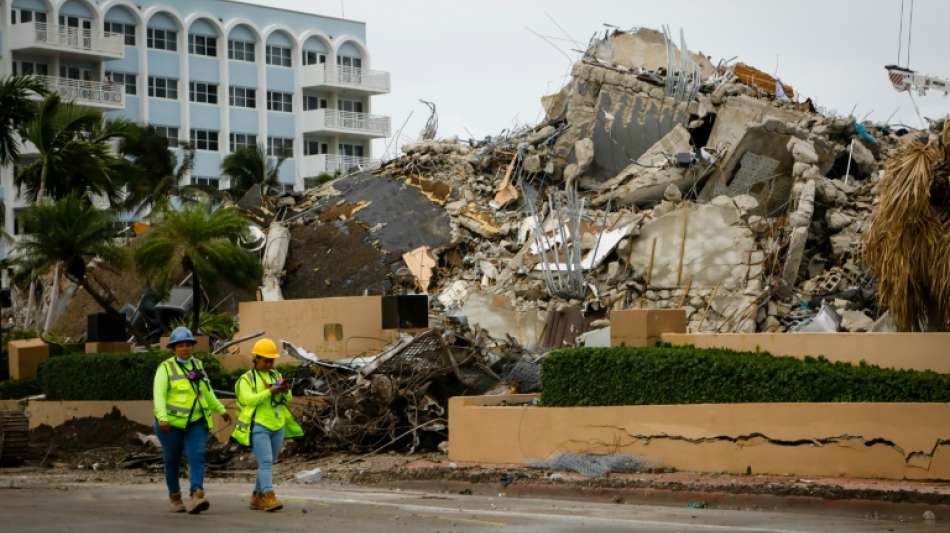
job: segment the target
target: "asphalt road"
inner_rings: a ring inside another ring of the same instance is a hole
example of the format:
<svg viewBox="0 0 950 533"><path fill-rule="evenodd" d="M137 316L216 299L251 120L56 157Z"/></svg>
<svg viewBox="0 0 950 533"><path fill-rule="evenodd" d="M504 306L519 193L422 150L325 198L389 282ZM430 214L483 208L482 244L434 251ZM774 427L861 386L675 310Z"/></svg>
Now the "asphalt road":
<svg viewBox="0 0 950 533"><path fill-rule="evenodd" d="M277 494L285 501L285 510L273 514L247 510L249 483L212 483L206 489L212 508L201 516L168 513L164 488L158 485L80 484L57 488L0 488L0 532L76 532L80 533L221 531L238 532L298 531L311 533L424 531L441 532L483 532L492 531L531 532L631 531L642 532L826 532L947 531L947 523L926 523L915 517L908 523L828 514L707 509L624 504L609 504L545 499L430 493L416 491L380 490L321 485L281 487Z"/></svg>

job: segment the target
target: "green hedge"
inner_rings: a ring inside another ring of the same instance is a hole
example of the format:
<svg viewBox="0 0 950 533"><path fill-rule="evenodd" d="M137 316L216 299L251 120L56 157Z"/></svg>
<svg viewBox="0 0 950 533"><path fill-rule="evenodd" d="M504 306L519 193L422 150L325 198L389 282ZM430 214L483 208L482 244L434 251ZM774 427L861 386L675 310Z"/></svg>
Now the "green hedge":
<svg viewBox="0 0 950 533"><path fill-rule="evenodd" d="M644 348L581 348L560 350L549 354L542 362L542 404L549 406L585 406L765 402L950 402L950 375L926 371L884 369L863 363L855 365L816 358L777 357L762 353L740 353L723 349L704 349L665 346Z"/></svg>
<svg viewBox="0 0 950 533"><path fill-rule="evenodd" d="M172 356L170 351L154 351L128 354L73 354L49 359L40 366L39 379L43 391L49 400L148 400L152 398L152 382L159 363ZM239 373L224 371L215 357L208 354L195 354L203 363L214 389L231 391Z"/></svg>
<svg viewBox="0 0 950 533"><path fill-rule="evenodd" d="M12 380L0 382L0 400L11 399L20 399L26 397L40 394L42 392L39 382L35 379L22 379L20 380Z"/></svg>

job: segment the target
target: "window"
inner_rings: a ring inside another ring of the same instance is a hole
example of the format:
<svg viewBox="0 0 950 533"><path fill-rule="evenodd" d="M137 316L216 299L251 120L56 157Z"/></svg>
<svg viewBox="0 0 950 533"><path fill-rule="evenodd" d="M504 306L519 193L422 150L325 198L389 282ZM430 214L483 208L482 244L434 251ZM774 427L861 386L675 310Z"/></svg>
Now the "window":
<svg viewBox="0 0 950 533"><path fill-rule="evenodd" d="M251 88L239 87L233 87L229 87L229 101L230 105L238 107L252 108L256 108L256 90Z"/></svg>
<svg viewBox="0 0 950 533"><path fill-rule="evenodd" d="M209 186L218 189L220 181L219 178L211 177L196 176L192 176L191 180L193 185L198 185Z"/></svg>
<svg viewBox="0 0 950 533"><path fill-rule="evenodd" d="M136 36L135 25L116 22L112 22L106 21L104 24L104 31L107 33L119 34L124 36L124 44L127 46L135 46L136 42Z"/></svg>
<svg viewBox="0 0 950 533"><path fill-rule="evenodd" d="M314 51L308 50L303 50L303 65L326 64L326 54L321 52Z"/></svg>
<svg viewBox="0 0 950 533"><path fill-rule="evenodd" d="M313 155L328 154L328 143L322 142L318 140L304 140L304 155Z"/></svg>
<svg viewBox="0 0 950 533"><path fill-rule="evenodd" d="M251 62L255 62L255 44L252 42L232 40L228 40L229 50L229 59Z"/></svg>
<svg viewBox="0 0 950 533"><path fill-rule="evenodd" d="M305 111L311 110L324 109L328 107L328 102L327 98L315 96L305 95L304 98L304 103L303 101Z"/></svg>
<svg viewBox="0 0 950 533"><path fill-rule="evenodd" d="M287 112L292 112L292 103L293 95L290 93L286 93L274 91L267 91L267 110Z"/></svg>
<svg viewBox="0 0 950 533"><path fill-rule="evenodd" d="M337 55L337 64L340 66L359 68L361 68L361 58L352 57L348 56L343 56Z"/></svg>
<svg viewBox="0 0 950 533"><path fill-rule="evenodd" d="M340 155L358 157L364 157L364 148L362 145L344 144L338 144L338 152Z"/></svg>
<svg viewBox="0 0 950 533"><path fill-rule="evenodd" d="M197 150L218 151L218 132L210 130L192 129L191 132L191 141Z"/></svg>
<svg viewBox="0 0 950 533"><path fill-rule="evenodd" d="M137 76L134 74L110 71L106 71L105 75L107 83L110 80L116 84L124 85L126 95L137 95Z"/></svg>
<svg viewBox="0 0 950 533"><path fill-rule="evenodd" d="M177 127L160 126L152 125L153 128L157 134L166 138L168 142L169 147L177 147L179 144L179 128Z"/></svg>
<svg viewBox="0 0 950 533"><path fill-rule="evenodd" d="M18 61L14 60L12 64L12 71L14 75L39 75L44 76L48 75L48 64L29 61Z"/></svg>
<svg viewBox="0 0 950 533"><path fill-rule="evenodd" d="M148 95L154 97L172 99L178 99L178 80L174 79L149 76L148 81Z"/></svg>
<svg viewBox="0 0 950 533"><path fill-rule="evenodd" d="M189 97L192 102L214 104L218 104L218 85L213 83L191 81L189 88Z"/></svg>
<svg viewBox="0 0 950 533"><path fill-rule="evenodd" d="M14 235L20 235L29 234L30 232L27 227L26 221L26 217L28 214L30 208L26 207L22 208L14 208Z"/></svg>
<svg viewBox="0 0 950 533"><path fill-rule="evenodd" d="M233 152L241 148L252 147L256 146L257 142L256 135L252 134L238 133L230 133L230 151Z"/></svg>
<svg viewBox="0 0 950 533"><path fill-rule="evenodd" d="M29 23L34 21L40 23L45 23L47 20L47 15L45 12L41 12L28 9L16 8L11 9L11 20L13 24L22 23Z"/></svg>
<svg viewBox="0 0 950 533"><path fill-rule="evenodd" d="M269 137L267 139L267 156L276 156L293 157L293 138Z"/></svg>
<svg viewBox="0 0 950 533"><path fill-rule="evenodd" d="M188 35L189 43L189 53L192 54L213 57L217 57L217 38L212 36L190 34Z"/></svg>
<svg viewBox="0 0 950 533"><path fill-rule="evenodd" d="M266 63L270 65L274 65L287 67L291 67L291 49L282 47L268 45L266 48Z"/></svg>
<svg viewBox="0 0 950 533"><path fill-rule="evenodd" d="M177 32L172 30L167 30L151 28L147 28L147 47L154 49L172 51L177 51Z"/></svg>
<svg viewBox="0 0 950 533"><path fill-rule="evenodd" d="M363 105L362 101L352 100L338 99L337 104L338 110L343 111L361 113L363 112Z"/></svg>

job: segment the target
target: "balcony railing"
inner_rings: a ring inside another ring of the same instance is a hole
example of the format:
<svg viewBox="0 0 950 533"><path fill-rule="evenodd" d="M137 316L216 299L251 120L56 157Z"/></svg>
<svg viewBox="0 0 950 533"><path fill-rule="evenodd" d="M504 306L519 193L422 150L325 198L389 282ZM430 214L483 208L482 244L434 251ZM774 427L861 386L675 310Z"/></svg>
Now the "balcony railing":
<svg viewBox="0 0 950 533"><path fill-rule="evenodd" d="M12 47L16 48L45 45L69 49L76 51L119 57L124 56L124 36L120 34L95 30L64 26L42 22L12 25L14 37Z"/></svg>
<svg viewBox="0 0 950 533"><path fill-rule="evenodd" d="M390 133L390 117L353 112L327 109L321 109L314 111L308 112L309 116L305 115L308 125L307 129L311 131L329 131L376 137L388 137Z"/></svg>
<svg viewBox="0 0 950 533"><path fill-rule="evenodd" d="M322 154L318 155L305 156L303 160L303 165L301 169L305 175L316 176L323 173L333 173L338 171L345 174L346 173L361 170L368 170L376 168L380 165L381 160L362 157L350 156L331 154Z"/></svg>
<svg viewBox="0 0 950 533"><path fill-rule="evenodd" d="M332 67L327 64L305 66L305 85L313 85L318 86L322 85L343 86L355 89L360 89L372 92L386 93L390 92L390 76L388 72L372 70L349 66L339 66Z"/></svg>
<svg viewBox="0 0 950 533"><path fill-rule="evenodd" d="M50 76L37 76L49 90L60 94L64 100L72 100L82 104L120 109L124 107L124 84L79 80Z"/></svg>

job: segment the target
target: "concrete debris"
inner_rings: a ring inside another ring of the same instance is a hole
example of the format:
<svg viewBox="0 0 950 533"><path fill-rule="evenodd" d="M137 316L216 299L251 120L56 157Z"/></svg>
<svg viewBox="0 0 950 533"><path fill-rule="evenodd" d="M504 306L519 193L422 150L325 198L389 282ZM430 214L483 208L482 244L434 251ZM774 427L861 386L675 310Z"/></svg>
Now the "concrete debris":
<svg viewBox="0 0 950 533"><path fill-rule="evenodd" d="M810 100L801 103L791 86L743 63L718 68L702 55L689 51L687 69L676 58L686 49L682 39L674 43L667 32L642 29L628 32L614 31L594 40L562 90L543 98L545 121L478 140L432 139L402 146L403 155L385 163L373 173L345 176L298 196L293 206L254 212L262 228L277 219L291 228L290 252L280 282L285 297L432 292L432 322L477 324L488 337L539 351L543 324L565 306L576 306L587 324L606 318L611 310L635 307L663 309L685 307L690 331L790 331L813 320L825 302L844 301L843 329L870 329L857 312L874 321L886 310L878 308L875 285L858 259L885 160L909 131L816 112ZM864 131L878 142L870 149L858 131ZM670 49L678 66L670 71Z"/></svg>

